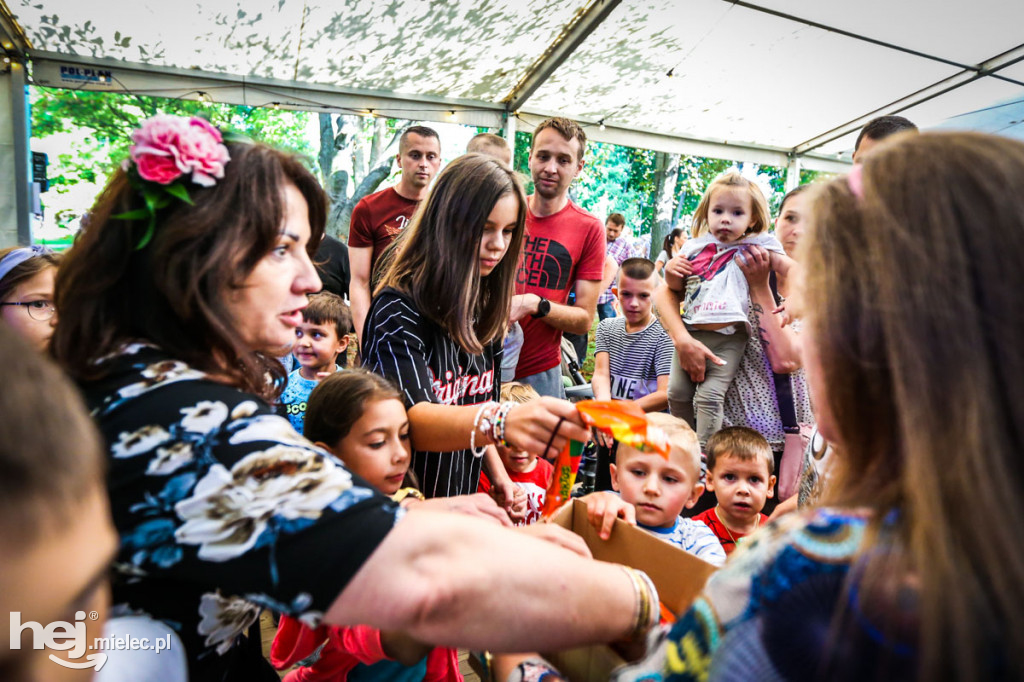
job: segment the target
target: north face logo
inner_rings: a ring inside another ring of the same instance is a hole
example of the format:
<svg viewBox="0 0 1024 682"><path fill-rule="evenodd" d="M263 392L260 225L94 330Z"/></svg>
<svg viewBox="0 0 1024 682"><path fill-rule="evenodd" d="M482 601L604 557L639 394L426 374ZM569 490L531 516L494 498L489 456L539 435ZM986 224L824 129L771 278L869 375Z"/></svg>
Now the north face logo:
<svg viewBox="0 0 1024 682"><path fill-rule="evenodd" d="M547 238L533 238L527 237L523 258L523 262L518 274L518 283L555 290L563 290L568 286L572 262L571 254L561 243Z"/></svg>

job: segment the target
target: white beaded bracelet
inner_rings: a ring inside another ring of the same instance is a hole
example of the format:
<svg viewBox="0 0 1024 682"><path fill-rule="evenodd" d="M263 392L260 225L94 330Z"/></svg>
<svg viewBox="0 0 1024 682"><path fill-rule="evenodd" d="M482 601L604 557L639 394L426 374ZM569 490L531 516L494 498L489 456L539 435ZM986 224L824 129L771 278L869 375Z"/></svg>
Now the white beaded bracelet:
<svg viewBox="0 0 1024 682"><path fill-rule="evenodd" d="M498 404L491 401L481 405L475 416L470 437L470 450L475 458L481 458L486 450L486 444L477 449L475 445L476 435L483 413L489 408Z"/></svg>

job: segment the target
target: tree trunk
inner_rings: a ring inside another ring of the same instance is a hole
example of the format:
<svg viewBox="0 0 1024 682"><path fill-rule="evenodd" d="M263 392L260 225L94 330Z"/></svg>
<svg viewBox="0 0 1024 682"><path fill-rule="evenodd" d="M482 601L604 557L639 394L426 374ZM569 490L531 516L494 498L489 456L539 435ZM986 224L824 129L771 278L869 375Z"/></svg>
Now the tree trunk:
<svg viewBox="0 0 1024 682"><path fill-rule="evenodd" d="M655 215L654 225L652 225L650 254L652 258L656 258L666 235L671 231L674 217L673 212L675 201L676 187L678 179L680 158L679 154L669 154L660 151L657 155L656 176Z"/></svg>
<svg viewBox="0 0 1024 682"><path fill-rule="evenodd" d="M390 140L385 145L385 139L387 135L385 119L378 117L373 119L372 124L373 133L369 159L369 167L376 167L380 159L381 154L389 147L393 144L394 140Z"/></svg>
<svg viewBox="0 0 1024 682"><path fill-rule="evenodd" d="M398 141L401 133L396 133L386 145L381 144L379 136L386 136L386 128L382 125L374 127L374 137L370 145L380 145L379 162L360 180L355 181L355 187L351 197L346 196L349 177L342 170L335 174L332 196L332 206L328 215L327 232L343 241L347 241L350 227L351 214L356 204L364 197L374 192L383 181L390 175L395 157L392 148Z"/></svg>
<svg viewBox="0 0 1024 682"><path fill-rule="evenodd" d="M320 137L320 149L318 157L318 162L320 167L322 183L329 190L332 173L333 161L337 153L337 149L335 145L335 136L333 122L331 114L327 113L319 113Z"/></svg>

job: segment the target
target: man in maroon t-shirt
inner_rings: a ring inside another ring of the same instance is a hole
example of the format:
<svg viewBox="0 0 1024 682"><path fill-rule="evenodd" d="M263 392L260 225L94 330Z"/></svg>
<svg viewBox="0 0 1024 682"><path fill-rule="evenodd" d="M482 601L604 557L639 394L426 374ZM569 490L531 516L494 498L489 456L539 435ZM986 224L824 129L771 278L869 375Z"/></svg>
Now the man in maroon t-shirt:
<svg viewBox="0 0 1024 682"><path fill-rule="evenodd" d="M578 124L565 118L550 118L535 128L529 160L535 193L528 198L527 232L522 265L517 277L517 295L513 300L511 320L520 322L525 336L516 371L516 380L530 384L542 395L561 397L565 396L560 372L562 332L581 334L588 332L594 319L605 259L605 230L600 220L572 202L568 195L569 186L583 168L586 136ZM575 284L576 303L567 306L568 294Z"/></svg>
<svg viewBox="0 0 1024 682"><path fill-rule="evenodd" d="M364 197L358 202L352 213L348 245L351 268L350 301L355 330L361 342L364 321L369 308L371 296L370 283L373 267L380 255L404 228L421 201L427 194L428 188L440 165L440 142L437 132L426 126L412 126L404 131L400 139L397 160L402 171L398 185Z"/></svg>

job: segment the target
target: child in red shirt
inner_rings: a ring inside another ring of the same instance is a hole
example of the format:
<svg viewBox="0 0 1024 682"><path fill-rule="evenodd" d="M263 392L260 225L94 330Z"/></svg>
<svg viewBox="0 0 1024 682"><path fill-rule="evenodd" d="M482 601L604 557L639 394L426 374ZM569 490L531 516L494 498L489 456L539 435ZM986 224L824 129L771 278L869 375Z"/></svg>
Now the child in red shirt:
<svg viewBox="0 0 1024 682"><path fill-rule="evenodd" d="M767 498L772 497L775 484L773 453L764 437L755 430L745 427L728 427L717 432L708 439L705 449L707 461L707 489L715 492L718 505L695 516L695 520L703 521L718 538L727 555L731 553L740 539L753 532L768 518L761 513Z"/></svg>
<svg viewBox="0 0 1024 682"><path fill-rule="evenodd" d="M527 506L523 519L516 521L516 525L528 525L540 520L546 500L546 492L549 486L554 469L553 465L535 454L522 451L516 451L498 446L498 454L512 482L526 494ZM501 402L509 401L520 403L526 403L541 396L530 386L517 382L509 382L502 385L500 393ZM481 472L478 492L490 492L491 484L485 472Z"/></svg>

